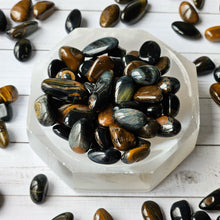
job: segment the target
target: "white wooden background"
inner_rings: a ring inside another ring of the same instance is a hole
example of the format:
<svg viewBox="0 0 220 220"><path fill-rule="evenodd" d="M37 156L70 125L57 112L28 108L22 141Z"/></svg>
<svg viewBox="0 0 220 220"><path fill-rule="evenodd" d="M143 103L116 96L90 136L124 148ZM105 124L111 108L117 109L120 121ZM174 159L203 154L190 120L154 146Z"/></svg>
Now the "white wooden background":
<svg viewBox="0 0 220 220"><path fill-rule="evenodd" d="M13 55L13 49L15 42L11 40L4 34L0 34L0 87L11 84L16 86L20 95L18 100L12 105L14 114L13 120L7 124L11 142L7 149L0 149L0 220L20 219L25 220L48 220L62 212L67 211L73 212L77 220L92 219L96 210L101 207L106 208L116 220L131 219L142 219L141 210L142 203L146 200L153 199L161 206L164 211L166 219L170 219L169 212L172 202L182 199L187 199L195 211L199 209L198 204L203 197L220 186L220 108L209 97L209 87L214 81L212 74L198 78L199 87L201 114L201 126L196 148L193 153L156 188L152 191L147 193L99 193L95 192L79 193L74 191L64 184L30 148L26 132L27 107L30 90L30 83L32 70L36 61L48 52L59 41L67 35L64 27L65 19L71 10L77 8L81 10L83 18L83 27L99 27L99 19L101 11L107 6L114 3L114 0L55 0L57 9L53 15L46 20L39 23L40 29L28 38L33 42L34 51L32 59L25 63L18 62ZM149 0L150 7L143 19L136 24L128 27L130 28L147 30L174 49L192 61L199 56L206 55L213 59L216 65L220 65L220 44L208 42L204 37L204 30L211 26L220 25L219 0L206 0L204 8L199 13L201 21L197 26L203 35L203 39L196 41L183 39L174 33L170 27L172 22L180 19L178 9L181 0ZM34 204L29 197L29 188L30 182L35 175L41 173L46 174L50 183L47 201L41 205ZM0 0L0 7L9 19L10 9L18 0ZM216 219L220 212L210 212L212 219ZM123 23L118 23L117 27L127 27Z"/></svg>

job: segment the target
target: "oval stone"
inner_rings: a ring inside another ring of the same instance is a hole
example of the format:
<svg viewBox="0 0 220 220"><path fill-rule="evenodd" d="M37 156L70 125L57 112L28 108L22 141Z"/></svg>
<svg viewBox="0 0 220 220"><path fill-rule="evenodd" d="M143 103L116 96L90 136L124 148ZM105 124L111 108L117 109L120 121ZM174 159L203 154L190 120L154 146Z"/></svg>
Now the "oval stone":
<svg viewBox="0 0 220 220"><path fill-rule="evenodd" d="M145 201L142 206L142 215L145 220L163 220L163 216L161 210L159 206L156 202L149 200L150 201Z"/></svg>
<svg viewBox="0 0 220 220"><path fill-rule="evenodd" d="M164 56L162 57L160 57L159 61L153 66L157 67L161 74L162 75L164 75L170 68L170 59L168 57Z"/></svg>
<svg viewBox="0 0 220 220"><path fill-rule="evenodd" d="M53 132L58 136L66 140L70 139L69 138L70 130L72 130L68 127L62 124L58 124L54 126L53 127Z"/></svg>
<svg viewBox="0 0 220 220"><path fill-rule="evenodd" d="M173 220L187 220L191 219L191 215L192 213L189 203L185 200L182 200L178 201L172 204L170 212L171 218Z"/></svg>
<svg viewBox="0 0 220 220"><path fill-rule="evenodd" d="M37 204L43 203L45 200L47 194L48 188L48 181L47 177L43 174L39 174L35 176L31 182L30 187L30 196L33 202Z"/></svg>
<svg viewBox="0 0 220 220"><path fill-rule="evenodd" d="M95 139L98 144L100 148L105 149L109 149L107 148L114 147L112 145L109 129L108 127L98 126L95 131Z"/></svg>
<svg viewBox="0 0 220 220"><path fill-rule="evenodd" d="M4 121L0 120L0 147L2 148L6 148L8 146L9 142L9 137L8 133L7 128Z"/></svg>
<svg viewBox="0 0 220 220"><path fill-rule="evenodd" d="M144 61L148 63L149 64L153 65L157 63L159 61L161 52L160 46L155 42L153 41L145 41L147 42L143 43L139 51L139 58Z"/></svg>
<svg viewBox="0 0 220 220"><path fill-rule="evenodd" d="M217 82L220 82L220 66L216 68L214 72L214 77Z"/></svg>
<svg viewBox="0 0 220 220"><path fill-rule="evenodd" d="M165 116L169 116L174 117L178 114L180 106L180 102L177 96L173 94L169 94L171 95L164 95L162 103L163 107L163 113Z"/></svg>
<svg viewBox="0 0 220 220"><path fill-rule="evenodd" d="M17 22L22 22L27 20L28 19L31 6L31 0L22 0L20 1L13 6L11 10L10 15L12 19L13 20Z"/></svg>
<svg viewBox="0 0 220 220"><path fill-rule="evenodd" d="M69 212L64 212L66 213L63 213L53 218L52 220L73 220L74 218L73 214Z"/></svg>
<svg viewBox="0 0 220 220"><path fill-rule="evenodd" d="M126 55L122 58L125 68L130 62L135 61L140 61L139 57L129 54L128 54Z"/></svg>
<svg viewBox="0 0 220 220"><path fill-rule="evenodd" d="M4 103L0 103L0 120L1 120L5 122L7 122L11 120L13 115L13 112L10 104Z"/></svg>
<svg viewBox="0 0 220 220"><path fill-rule="evenodd" d="M205 33L205 37L210 41L215 42L220 42L220 26L212 26L214 27L209 27L211 28L206 29Z"/></svg>
<svg viewBox="0 0 220 220"><path fill-rule="evenodd" d="M112 216L103 208L99 208L96 212L93 218L93 220L113 220Z"/></svg>
<svg viewBox="0 0 220 220"><path fill-rule="evenodd" d="M134 60L136 61L132 61L124 68L124 72L123 75L127 76L131 76L131 74L132 70L139 67L147 64L146 62L138 60Z"/></svg>
<svg viewBox="0 0 220 220"><path fill-rule="evenodd" d="M66 68L66 64L62 61L58 59L53 59L55 60L52 60L48 66L48 74L49 78L55 78L58 72L64 68Z"/></svg>
<svg viewBox="0 0 220 220"><path fill-rule="evenodd" d="M98 114L98 121L101 126L107 127L111 125L114 121L112 115L113 114L112 105L110 105Z"/></svg>
<svg viewBox="0 0 220 220"><path fill-rule="evenodd" d="M121 14L120 18L123 23L132 24L137 22L145 14L148 3L148 1L146 0L136 0L129 3L128 4L121 13Z"/></svg>
<svg viewBox="0 0 220 220"><path fill-rule="evenodd" d="M147 121L146 117L144 113L138 110L129 108L124 108L116 110L113 114L113 118L117 124L118 124L126 129L133 131L139 129L145 125Z"/></svg>
<svg viewBox="0 0 220 220"><path fill-rule="evenodd" d="M157 85L158 85L164 94L174 93L172 94L174 94L178 92L180 88L180 83L178 79L174 77L161 77L161 80L159 81Z"/></svg>
<svg viewBox="0 0 220 220"><path fill-rule="evenodd" d="M218 216L216 220L220 220L220 216Z"/></svg>
<svg viewBox="0 0 220 220"><path fill-rule="evenodd" d="M5 15L3 11L0 9L0 31L4 32L6 30L7 24L7 20Z"/></svg>
<svg viewBox="0 0 220 220"><path fill-rule="evenodd" d="M179 13L181 17L184 21L189 23L194 24L198 23L199 19L199 18L198 14L194 8L189 2L184 1L182 2L181 3L179 7Z"/></svg>
<svg viewBox="0 0 220 220"><path fill-rule="evenodd" d="M220 105L220 83L215 83L211 85L209 90L211 98L219 105Z"/></svg>
<svg viewBox="0 0 220 220"><path fill-rule="evenodd" d="M0 103L4 103L3 102L7 103L11 103L17 100L18 96L18 92L16 87L12 85L6 85L8 86L1 87L0 90Z"/></svg>
<svg viewBox="0 0 220 220"><path fill-rule="evenodd" d="M27 39L20 39L15 45L14 50L14 54L17 60L22 61L22 62L26 61L30 58L32 53L32 49L31 42Z"/></svg>
<svg viewBox="0 0 220 220"><path fill-rule="evenodd" d="M105 53L113 49L118 47L119 42L116 38L112 37L107 37L96 40L88 45L82 50L85 56L90 57L92 57L100 55Z"/></svg>
<svg viewBox="0 0 220 220"><path fill-rule="evenodd" d="M161 103L142 103L141 110L145 115L149 117L156 118L160 117L162 115L163 107Z"/></svg>
<svg viewBox="0 0 220 220"><path fill-rule="evenodd" d="M57 73L56 78L65 79L71 80L75 80L76 78L75 74L74 73L71 69L65 68L61 70Z"/></svg>
<svg viewBox="0 0 220 220"><path fill-rule="evenodd" d="M196 212L192 215L191 220L211 220L210 216L205 212L203 211L198 211Z"/></svg>
<svg viewBox="0 0 220 220"><path fill-rule="evenodd" d="M116 0L114 1L120 4L126 4L134 0Z"/></svg>
<svg viewBox="0 0 220 220"><path fill-rule="evenodd" d="M196 7L196 8L201 9L204 5L205 0L193 0L193 2Z"/></svg>
<svg viewBox="0 0 220 220"><path fill-rule="evenodd" d="M181 36L184 37L192 39L197 39L201 38L201 34L197 28L192 24L180 21L175 21L177 22L173 22L171 26L174 31Z"/></svg>
<svg viewBox="0 0 220 220"><path fill-rule="evenodd" d="M197 74L199 76L208 74L214 71L215 69L215 65L213 61L208 57L207 56L203 56L198 58L193 62L196 66Z"/></svg>
<svg viewBox="0 0 220 220"><path fill-rule="evenodd" d="M77 9L73 9L75 10L72 10L66 19L65 26L66 32L69 33L75 29L76 28L80 27L81 25L82 16L80 11Z"/></svg>
<svg viewBox="0 0 220 220"><path fill-rule="evenodd" d="M55 4L53 2L49 1L39 1L41 2L37 2L33 7L33 14L36 19L40 20L44 20L50 16L55 10Z"/></svg>
<svg viewBox="0 0 220 220"><path fill-rule="evenodd" d="M120 9L118 5L117 4L113 4L111 5L110 5L103 10L100 17L100 26L103 27L112 27L116 25L119 19L120 15Z"/></svg>

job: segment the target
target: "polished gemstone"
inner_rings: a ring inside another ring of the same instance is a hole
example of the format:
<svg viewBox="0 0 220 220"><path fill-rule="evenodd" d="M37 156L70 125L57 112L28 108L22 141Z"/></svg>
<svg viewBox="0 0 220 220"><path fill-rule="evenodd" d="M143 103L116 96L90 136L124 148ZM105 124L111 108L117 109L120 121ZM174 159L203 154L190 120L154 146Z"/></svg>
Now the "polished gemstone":
<svg viewBox="0 0 220 220"><path fill-rule="evenodd" d="M108 127L98 126L95 131L95 139L98 144L101 147L99 148L105 149L109 149L107 148L114 147L112 145L109 129Z"/></svg>
<svg viewBox="0 0 220 220"><path fill-rule="evenodd" d="M220 26L212 26L214 27L209 27L211 28L206 29L205 33L205 37L210 41L215 42L220 42Z"/></svg>
<svg viewBox="0 0 220 220"><path fill-rule="evenodd" d="M134 0L116 0L114 1L120 4L126 4Z"/></svg>
<svg viewBox="0 0 220 220"><path fill-rule="evenodd" d="M31 182L30 187L30 196L33 202L37 204L43 203L45 200L47 194L48 188L48 181L47 177L43 174L39 174L35 176Z"/></svg>
<svg viewBox="0 0 220 220"><path fill-rule="evenodd" d="M10 15L12 19L13 20L17 22L22 22L27 20L28 19L31 6L32 5L31 0L22 0L20 1L13 6L11 10Z"/></svg>
<svg viewBox="0 0 220 220"><path fill-rule="evenodd" d="M215 83L211 85L209 90L211 98L219 105L220 105L220 83Z"/></svg>
<svg viewBox="0 0 220 220"><path fill-rule="evenodd" d="M24 38L30 35L35 32L38 28L38 22L36 21L29 21L25 22L8 30L7 29L7 34L12 38Z"/></svg>
<svg viewBox="0 0 220 220"><path fill-rule="evenodd" d="M113 118L117 124L118 124L126 129L134 131L139 129L145 125L147 121L146 117L144 113L138 110L129 108L124 108L116 110L113 114Z"/></svg>
<svg viewBox="0 0 220 220"><path fill-rule="evenodd" d="M127 55L132 55L138 57L139 56L139 52L135 50L133 50L129 52L128 51Z"/></svg>
<svg viewBox="0 0 220 220"><path fill-rule="evenodd" d="M198 23L199 19L199 18L198 14L194 8L189 2L184 1L182 2L181 3L179 7L179 13L181 17L184 21L189 23L194 24Z"/></svg>
<svg viewBox="0 0 220 220"><path fill-rule="evenodd" d="M82 50L85 56L92 57L90 56L95 56L103 54L113 49L118 47L119 42L116 38L112 37L107 37L96 40L88 45Z"/></svg>
<svg viewBox="0 0 220 220"><path fill-rule="evenodd" d="M35 100L34 107L35 113L38 120L41 125L46 126L52 126L55 122L56 117L53 109L51 104L50 104L48 96L44 94L45 95L42 95L38 98Z"/></svg>
<svg viewBox="0 0 220 220"><path fill-rule="evenodd" d="M7 20L5 15L3 11L0 9L0 31L4 32L6 30L7 24Z"/></svg>
<svg viewBox="0 0 220 220"><path fill-rule="evenodd" d="M113 70L115 78L117 77L121 77L123 75L124 69L124 64L121 58L115 57L111 57L111 59L112 59L114 63L114 67Z"/></svg>
<svg viewBox="0 0 220 220"><path fill-rule="evenodd" d="M66 79L71 80L75 80L76 78L75 74L74 73L71 69L65 68L61 70L57 73L56 78Z"/></svg>
<svg viewBox="0 0 220 220"><path fill-rule="evenodd" d="M215 65L213 61L208 57L207 56L203 56L198 58L193 62L196 66L197 74L198 76L205 75L211 73L215 70Z"/></svg>
<svg viewBox="0 0 220 220"><path fill-rule="evenodd" d="M161 73L161 75L164 75L167 71L168 73L168 71L170 67L170 59L166 56L162 56L164 57L160 57L159 61L154 66L158 68L158 69Z"/></svg>
<svg viewBox="0 0 220 220"><path fill-rule="evenodd" d="M113 124L109 126L110 133L111 135L111 139L114 146L116 148L121 151L125 151L129 150L134 147L135 147L136 143L136 139L134 134L131 132L130 132L116 124Z"/></svg>
<svg viewBox="0 0 220 220"><path fill-rule="evenodd" d="M130 62L135 61L140 61L139 57L138 56L130 55L132 54L129 54L125 55L122 59L124 63L125 68Z"/></svg>
<svg viewBox="0 0 220 220"><path fill-rule="evenodd" d="M178 79L174 77L161 77L161 80L159 81L157 85L158 85L164 94L174 93L172 94L174 94L178 92L180 88L180 83Z"/></svg>
<svg viewBox="0 0 220 220"><path fill-rule="evenodd" d="M110 5L103 10L100 17L100 26L103 27L112 27L116 25L119 19L120 15L120 9L118 5L117 4L113 4L111 5Z"/></svg>
<svg viewBox="0 0 220 220"><path fill-rule="evenodd" d="M156 202L149 200L147 201L145 201L142 206L142 215L144 219L145 220L163 220L163 216L161 210L159 206Z"/></svg>
<svg viewBox="0 0 220 220"><path fill-rule="evenodd" d="M220 220L220 216L218 216L216 220Z"/></svg>
<svg viewBox="0 0 220 220"><path fill-rule="evenodd" d="M108 56L116 58L121 58L126 55L126 50L120 47L115 48L113 49L108 52Z"/></svg>
<svg viewBox="0 0 220 220"><path fill-rule="evenodd" d="M131 108L139 110L141 109L141 104L139 102L132 100L130 101L123 101L117 104L114 108L116 111L116 109L125 108Z"/></svg>
<svg viewBox="0 0 220 220"><path fill-rule="evenodd" d="M127 76L131 76L131 74L132 70L139 67L147 64L146 62L138 60L133 60L135 61L131 61L124 69L124 71L123 75Z"/></svg>
<svg viewBox="0 0 220 220"><path fill-rule="evenodd" d="M89 149L92 143L92 138L91 134L93 133L93 129L92 126L91 121L85 118L81 118L72 126L69 137L69 145L72 150L77 153L81 154L86 153Z"/></svg>
<svg viewBox="0 0 220 220"><path fill-rule="evenodd" d="M84 76L86 76L86 75L93 64L95 62L92 60L88 60L84 61L80 66L79 69L80 73Z"/></svg>
<svg viewBox="0 0 220 220"><path fill-rule="evenodd" d="M139 51L139 55L140 59L148 63L149 64L153 65L157 63L158 63L159 59L160 59L161 49L159 45L154 41L147 41L143 43Z"/></svg>
<svg viewBox="0 0 220 220"><path fill-rule="evenodd" d="M154 118L157 118L162 115L163 107L161 103L142 103L141 110L141 112L142 110L145 115L146 113L146 116Z"/></svg>
<svg viewBox="0 0 220 220"><path fill-rule="evenodd" d="M170 212L171 218L173 220L190 220L191 218L192 211L191 210L189 203L185 200L182 200L178 201L172 204Z"/></svg>
<svg viewBox="0 0 220 220"><path fill-rule="evenodd" d="M106 108L98 114L98 121L101 126L107 127L111 125L114 121L112 115L113 114L112 105L108 105L107 108Z"/></svg>
<svg viewBox="0 0 220 220"><path fill-rule="evenodd" d="M162 103L163 107L163 113L165 116L169 116L174 117L178 114L180 106L180 102L177 96L173 94L168 94L170 95L164 95Z"/></svg>
<svg viewBox="0 0 220 220"><path fill-rule="evenodd" d="M52 220L73 220L74 218L73 214L69 212L64 212L66 213L63 213L53 218Z"/></svg>
<svg viewBox="0 0 220 220"><path fill-rule="evenodd" d="M191 220L211 220L210 216L205 212L203 211L198 211L196 212L192 215Z"/></svg>
<svg viewBox="0 0 220 220"><path fill-rule="evenodd" d="M6 148L8 146L9 142L9 137L6 125L4 121L0 120L0 147L2 148Z"/></svg>
<svg viewBox="0 0 220 220"><path fill-rule="evenodd" d="M93 220L113 220L112 216L103 208L99 208L96 212L93 218Z"/></svg>
<svg viewBox="0 0 220 220"><path fill-rule="evenodd" d="M68 127L62 124L58 124L54 126L53 127L53 132L60 137L66 140L70 139L69 138L70 130L72 130Z"/></svg>
<svg viewBox="0 0 220 220"><path fill-rule="evenodd" d="M24 62L22 61L26 61L31 57L32 51L32 47L31 42L27 39L20 39L15 45L14 50L14 54L17 60L21 61Z"/></svg>
<svg viewBox="0 0 220 220"><path fill-rule="evenodd" d="M84 86L86 90L87 90L89 94L92 94L94 90L95 84L96 83L84 82Z"/></svg>
<svg viewBox="0 0 220 220"><path fill-rule="evenodd" d="M58 59L53 59L55 60L52 60L48 66L48 76L51 78L55 78L57 74L61 69L66 68L66 64L62 61Z"/></svg>
<svg viewBox="0 0 220 220"><path fill-rule="evenodd" d="M65 25L66 32L69 33L75 29L76 28L80 27L81 25L82 16L80 10L76 9L75 9L71 11L66 20Z"/></svg>
<svg viewBox="0 0 220 220"><path fill-rule="evenodd" d="M205 0L193 0L193 2L196 7L196 8L201 9L203 7Z"/></svg>
<svg viewBox="0 0 220 220"><path fill-rule="evenodd" d="M75 72L77 72L79 67L84 60L84 57L81 51L75 48L67 46L64 46L59 49L59 54L60 58L66 65L68 67L74 71Z"/></svg>
<svg viewBox="0 0 220 220"><path fill-rule="evenodd" d="M216 68L214 72L214 77L217 82L220 82L220 66Z"/></svg>
<svg viewBox="0 0 220 220"><path fill-rule="evenodd" d="M1 120L5 122L7 122L11 120L13 115L13 112L10 104L4 103L0 103L0 120Z"/></svg>
<svg viewBox="0 0 220 220"><path fill-rule="evenodd" d="M201 38L201 34L197 28L192 24L180 21L175 21L177 22L173 22L171 26L174 31L181 36L192 39L197 39Z"/></svg>
<svg viewBox="0 0 220 220"><path fill-rule="evenodd" d="M49 17L55 10L55 4L53 2L49 1L39 1L41 2L37 2L33 7L33 14L35 18L39 20L43 20Z"/></svg>
<svg viewBox="0 0 220 220"><path fill-rule="evenodd" d="M121 17L120 18L123 23L131 24L135 23L142 18L146 11L147 5L148 5L148 1L146 0L135 0L128 3L128 4L121 13Z"/></svg>
<svg viewBox="0 0 220 220"><path fill-rule="evenodd" d="M8 86L4 86L0 88L0 103L6 102L4 103L10 103L16 101L18 97L18 92L16 87L12 85L6 85Z"/></svg>

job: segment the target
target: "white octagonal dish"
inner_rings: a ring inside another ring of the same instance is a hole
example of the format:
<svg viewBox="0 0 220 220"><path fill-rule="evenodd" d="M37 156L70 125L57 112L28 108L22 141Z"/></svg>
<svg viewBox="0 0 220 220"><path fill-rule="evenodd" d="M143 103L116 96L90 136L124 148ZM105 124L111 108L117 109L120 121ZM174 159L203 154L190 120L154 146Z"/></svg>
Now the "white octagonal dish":
<svg viewBox="0 0 220 220"><path fill-rule="evenodd" d="M64 39L43 59L38 63L33 71L28 111L27 129L31 147L38 155L43 160L44 160L53 171L72 188L76 190L105 191L127 191L131 192L140 191L148 191L152 189L157 185L187 157L193 150L195 146L199 130L199 106L197 76L195 66L189 61L175 52L158 39L143 30L121 29L95 29L79 28L72 32ZM47 68L52 59L58 58L58 51L61 46L71 46L81 50L91 42L106 36L116 37L119 41L120 47L124 48L128 51L134 50L138 50L143 43L148 40L155 40L161 47L162 56L168 56L171 61L171 67L166 75L178 78L181 83L181 87L177 94L180 100L180 111L176 118L181 122L182 127L181 131L178 135L171 138L164 138L156 137L149 140L151 143L151 151L149 156L143 161L133 164L128 165L121 162L111 165L103 165L97 164L89 160L86 154L82 155L76 153L71 150L67 141L64 140L54 134L51 127L44 127L39 124L36 118L34 110L34 103L35 99L44 93L41 90L41 82L48 77L47 72Z"/></svg>

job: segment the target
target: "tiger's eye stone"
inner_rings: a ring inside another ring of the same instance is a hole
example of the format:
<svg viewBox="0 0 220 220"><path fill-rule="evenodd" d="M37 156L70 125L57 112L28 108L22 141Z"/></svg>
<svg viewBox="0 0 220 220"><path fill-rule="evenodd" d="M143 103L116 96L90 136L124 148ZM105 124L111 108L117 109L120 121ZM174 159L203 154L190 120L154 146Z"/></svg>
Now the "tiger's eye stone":
<svg viewBox="0 0 220 220"><path fill-rule="evenodd" d="M201 9L204 5L205 0L193 0L193 2L196 7L196 8Z"/></svg>
<svg viewBox="0 0 220 220"><path fill-rule="evenodd" d="M20 1L13 6L11 10L10 15L12 19L13 20L17 22L22 22L27 20L28 18L31 6L31 0L22 0Z"/></svg>
<svg viewBox="0 0 220 220"><path fill-rule="evenodd" d="M130 2L134 0L116 0L114 1L120 4L125 4Z"/></svg>
<svg viewBox="0 0 220 220"><path fill-rule="evenodd" d="M178 114L180 106L180 102L177 96L173 94L169 94L171 95L164 95L162 103L163 105L163 113L164 115L174 117Z"/></svg>
<svg viewBox="0 0 220 220"><path fill-rule="evenodd" d="M48 66L48 74L49 78L55 78L58 72L64 68L66 68L66 66L64 62L58 59L53 59L55 60L52 60Z"/></svg>
<svg viewBox="0 0 220 220"><path fill-rule="evenodd" d="M22 61L22 62L26 61L31 57L32 51L32 47L31 42L27 39L20 39L15 45L14 50L14 54L17 60Z"/></svg>
<svg viewBox="0 0 220 220"><path fill-rule="evenodd" d="M198 211L196 212L192 215L191 220L211 220L210 216L205 212L203 211Z"/></svg>
<svg viewBox="0 0 220 220"><path fill-rule="evenodd" d="M111 57L112 61L113 59L114 65L113 71L115 78L117 77L121 77L123 75L124 69L124 64L121 58L115 57Z"/></svg>
<svg viewBox="0 0 220 220"><path fill-rule="evenodd" d="M30 196L33 202L37 204L43 203L45 200L47 194L48 188L48 181L47 177L43 174L39 174L35 176L31 182L30 187Z"/></svg>
<svg viewBox="0 0 220 220"><path fill-rule="evenodd" d="M214 27L209 27L211 28L206 29L205 33L205 37L210 41L215 42L220 42L220 26L212 26Z"/></svg>
<svg viewBox="0 0 220 220"><path fill-rule="evenodd" d="M192 39L197 39L201 38L201 34L197 28L192 24L180 21L175 21L177 22L173 22L171 26L174 31L181 36L184 37Z"/></svg>
<svg viewBox="0 0 220 220"><path fill-rule="evenodd" d="M180 83L178 79L174 77L161 77L161 80L159 81L157 85L158 85L164 94L174 93L172 94L174 94L178 92L180 88Z"/></svg>
<svg viewBox="0 0 220 220"><path fill-rule="evenodd" d="M187 220L191 219L191 215L192 213L189 203L185 200L182 200L178 201L172 204L170 212L171 218L173 220Z"/></svg>
<svg viewBox="0 0 220 220"><path fill-rule="evenodd" d="M59 53L60 58L66 65L68 67L74 71L75 72L77 72L79 67L84 60L84 58L83 53L79 50L75 48L67 46L64 46L60 48Z"/></svg>
<svg viewBox="0 0 220 220"><path fill-rule="evenodd" d="M220 105L220 83L215 83L211 85L209 90L211 98L219 105Z"/></svg>
<svg viewBox="0 0 220 220"><path fill-rule="evenodd" d="M220 216L218 216L216 220L220 220Z"/></svg>
<svg viewBox="0 0 220 220"><path fill-rule="evenodd" d="M142 103L141 110L146 116L154 118L157 118L161 116L163 111L163 107L161 103Z"/></svg>
<svg viewBox="0 0 220 220"><path fill-rule="evenodd" d="M56 78L66 79L71 80L75 80L76 78L76 77L73 71L67 68L66 68L64 69L63 69L57 73Z"/></svg>
<svg viewBox="0 0 220 220"><path fill-rule="evenodd" d="M55 4L53 2L49 1L39 1L41 2L37 2L33 7L33 14L36 19L40 20L44 20L50 16L55 10Z"/></svg>
<svg viewBox="0 0 220 220"><path fill-rule="evenodd" d="M10 103L16 101L18 97L18 92L16 87L12 85L6 85L8 86L1 87L0 90L0 103L6 102L4 103Z"/></svg>
<svg viewBox="0 0 220 220"><path fill-rule="evenodd" d="M53 132L60 137L66 140L68 140L70 132L71 129L68 127L62 124L58 124L54 126L53 127Z"/></svg>
<svg viewBox="0 0 220 220"><path fill-rule="evenodd" d="M13 115L12 109L10 104L4 103L0 103L0 120L5 121L3 122L7 122L11 120Z"/></svg>
<svg viewBox="0 0 220 220"><path fill-rule="evenodd" d="M214 77L217 82L220 82L220 66L216 68L214 72Z"/></svg>
<svg viewBox="0 0 220 220"><path fill-rule="evenodd" d="M98 126L95 130L95 139L97 143L101 149L107 149L114 146L112 146L112 145L109 129L108 127Z"/></svg>
<svg viewBox="0 0 220 220"><path fill-rule="evenodd" d="M52 220L73 220L74 218L73 214L69 212L64 212L66 213L63 213L53 218Z"/></svg>
<svg viewBox="0 0 220 220"><path fill-rule="evenodd" d="M113 114L112 105L109 105L109 106L98 114L98 121L101 126L107 127L111 125L114 121L112 115Z"/></svg>
<svg viewBox="0 0 220 220"><path fill-rule="evenodd" d="M136 139L134 134L121 127L116 124L113 124L109 126L110 133L112 142L115 148L121 151L126 151L134 147L135 147L136 143Z"/></svg>
<svg viewBox="0 0 220 220"><path fill-rule="evenodd" d="M88 60L84 61L80 66L79 69L80 73L84 76L86 75L93 64L95 62L92 60Z"/></svg>
<svg viewBox="0 0 220 220"><path fill-rule="evenodd" d="M120 9L118 5L117 4L113 4L111 5L110 5L103 10L100 17L100 26L103 27L112 27L116 25L119 19L120 13Z"/></svg>
<svg viewBox="0 0 220 220"><path fill-rule="evenodd" d="M170 59L168 57L164 56L165 57L160 57L159 61L153 66L157 67L161 74L162 75L163 75L169 70L170 66Z"/></svg>
<svg viewBox="0 0 220 220"><path fill-rule="evenodd" d="M125 68L130 62L139 60L140 61L139 57L132 55L126 54L128 55L126 55L122 58Z"/></svg>
<svg viewBox="0 0 220 220"><path fill-rule="evenodd" d="M148 200L150 201L145 201L142 206L142 215L145 220L163 220L163 216L161 210L159 206L156 202L152 201Z"/></svg>
<svg viewBox="0 0 220 220"><path fill-rule="evenodd" d="M181 3L179 7L179 13L181 17L184 21L189 23L194 24L198 23L199 19L199 18L198 14L194 8L189 2L184 1L182 2Z"/></svg>
<svg viewBox="0 0 220 220"><path fill-rule="evenodd" d="M81 25L82 16L80 11L77 9L75 9L71 11L66 20L65 25L66 32L69 33L75 29L76 28L80 27Z"/></svg>
<svg viewBox="0 0 220 220"><path fill-rule="evenodd" d="M131 74L132 70L139 67L147 64L146 62L138 60L134 60L136 61L132 61L124 68L124 72L123 75L127 76L131 76Z"/></svg>
<svg viewBox="0 0 220 220"><path fill-rule="evenodd" d="M208 57L207 56L204 56L197 58L193 63L196 65L197 75L199 75L199 76L208 74L214 71L215 69L215 65L213 61Z"/></svg>
<svg viewBox="0 0 220 220"><path fill-rule="evenodd" d="M6 148L8 146L9 142L9 137L7 129L4 121L0 120L0 147L2 148Z"/></svg>
<svg viewBox="0 0 220 220"><path fill-rule="evenodd" d="M3 32L6 30L7 24L7 20L5 15L3 11L0 9L0 31Z"/></svg>
<svg viewBox="0 0 220 220"><path fill-rule="evenodd" d="M135 50L131 51L126 55L132 55L138 57L139 56L139 52Z"/></svg>
<svg viewBox="0 0 220 220"><path fill-rule="evenodd" d="M99 208L96 212L94 216L93 220L113 220L112 216L103 208Z"/></svg>
<svg viewBox="0 0 220 220"><path fill-rule="evenodd" d="M116 47L118 48L115 48L111 50L108 52L108 56L110 56L112 58L121 58L126 55L126 50L120 47Z"/></svg>
<svg viewBox="0 0 220 220"><path fill-rule="evenodd" d="M132 24L137 22L145 14L148 3L148 1L146 0L136 0L131 2L124 8L125 9L121 12L121 16L120 18L123 23Z"/></svg>

